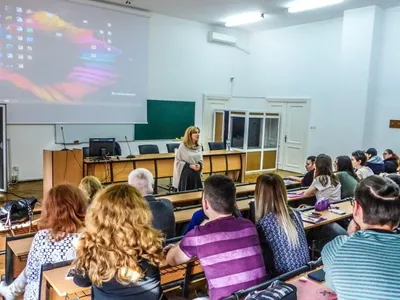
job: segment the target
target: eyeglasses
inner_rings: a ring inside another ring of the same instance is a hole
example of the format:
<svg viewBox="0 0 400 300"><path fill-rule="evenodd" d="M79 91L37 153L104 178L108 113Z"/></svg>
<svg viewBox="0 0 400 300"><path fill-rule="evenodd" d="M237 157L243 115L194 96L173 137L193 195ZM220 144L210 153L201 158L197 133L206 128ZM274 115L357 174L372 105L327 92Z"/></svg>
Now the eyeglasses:
<svg viewBox="0 0 400 300"><path fill-rule="evenodd" d="M353 198L351 198L350 201L351 206L354 207L355 199Z"/></svg>

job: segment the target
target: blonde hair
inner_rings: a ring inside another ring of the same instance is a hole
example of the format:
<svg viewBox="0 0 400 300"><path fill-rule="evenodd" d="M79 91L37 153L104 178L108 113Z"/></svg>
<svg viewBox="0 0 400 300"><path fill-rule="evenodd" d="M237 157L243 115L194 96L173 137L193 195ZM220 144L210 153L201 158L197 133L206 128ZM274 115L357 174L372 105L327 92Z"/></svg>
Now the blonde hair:
<svg viewBox="0 0 400 300"><path fill-rule="evenodd" d="M199 147L199 141L196 141L195 145L192 140L192 134L197 132L200 133L200 129L198 127L194 126L191 126L187 128L185 132L183 142L186 147L191 148Z"/></svg>
<svg viewBox="0 0 400 300"><path fill-rule="evenodd" d="M96 194L103 188L101 183L99 179L97 177L93 176L85 176L81 181L79 185L79 189L81 189L85 195L89 203L91 203Z"/></svg>
<svg viewBox="0 0 400 300"><path fill-rule="evenodd" d="M274 214L285 233L291 246L295 247L299 246L299 236L294 222L291 216L294 212L292 210L287 204L287 194L285 185L281 177L276 174L262 174L257 179L255 191L255 216L257 222L265 216L271 213Z"/></svg>
<svg viewBox="0 0 400 300"><path fill-rule="evenodd" d="M98 286L115 278L120 284L127 285L138 282L145 276L145 271L140 268L140 260L145 259L154 266L160 266L164 259L163 246L163 234L159 231L152 228L152 214L146 202L137 189L127 184L116 184L106 188L97 195L89 208L85 221L85 227L76 249L77 256L74 264L78 274L83 274L88 276L92 283Z"/></svg>

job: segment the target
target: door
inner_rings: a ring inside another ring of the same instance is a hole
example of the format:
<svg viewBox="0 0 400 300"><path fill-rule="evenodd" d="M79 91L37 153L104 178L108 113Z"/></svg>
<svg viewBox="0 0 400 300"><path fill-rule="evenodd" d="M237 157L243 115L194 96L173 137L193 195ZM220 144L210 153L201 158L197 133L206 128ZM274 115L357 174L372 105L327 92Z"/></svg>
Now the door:
<svg viewBox="0 0 400 300"><path fill-rule="evenodd" d="M214 113L214 136L213 141L216 142L224 142L224 113L225 115L224 111L217 111L215 112Z"/></svg>
<svg viewBox="0 0 400 300"><path fill-rule="evenodd" d="M212 96L204 95L203 100L203 114L202 131L200 137L203 146L208 148L208 143L214 141L215 135L215 129L214 131L215 123L215 111L224 111L229 102L230 97L218 96Z"/></svg>
<svg viewBox="0 0 400 300"><path fill-rule="evenodd" d="M308 134L309 112L308 104L306 101L302 102L296 101L297 102L283 101L281 102L273 102L268 104L268 111L281 113L282 119L282 125L280 134L278 168L283 170L300 173L304 173L304 162L307 155Z"/></svg>

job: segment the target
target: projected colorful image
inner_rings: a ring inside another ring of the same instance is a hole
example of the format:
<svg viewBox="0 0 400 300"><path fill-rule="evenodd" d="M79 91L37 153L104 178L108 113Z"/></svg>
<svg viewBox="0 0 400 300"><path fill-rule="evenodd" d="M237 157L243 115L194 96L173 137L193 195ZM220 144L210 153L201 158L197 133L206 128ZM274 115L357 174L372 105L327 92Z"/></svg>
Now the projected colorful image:
<svg viewBox="0 0 400 300"><path fill-rule="evenodd" d="M91 20L89 16L84 16L78 12L61 11L30 7L0 5L0 92L2 97L17 101L28 101L70 103L90 102L95 103L99 93L103 93L117 101L121 98L134 97L136 92L129 81L131 70L134 66L133 59L128 56L135 50L126 45L120 32L117 34L114 29L118 26L118 31L122 31L121 24L114 24L107 20L106 16L100 20ZM119 49L124 47L129 49Z"/></svg>

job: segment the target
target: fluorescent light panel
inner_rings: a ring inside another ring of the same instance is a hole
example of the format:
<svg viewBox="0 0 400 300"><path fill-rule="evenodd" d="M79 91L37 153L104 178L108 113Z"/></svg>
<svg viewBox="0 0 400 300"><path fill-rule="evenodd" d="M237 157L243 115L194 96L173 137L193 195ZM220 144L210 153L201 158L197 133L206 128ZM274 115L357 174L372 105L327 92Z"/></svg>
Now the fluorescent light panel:
<svg viewBox="0 0 400 300"><path fill-rule="evenodd" d="M314 9L320 8L337 4L341 3L345 0L300 0L291 4L287 11L290 13L296 13Z"/></svg>
<svg viewBox="0 0 400 300"><path fill-rule="evenodd" d="M258 22L262 20L263 20L264 16L262 13L258 12L252 12L250 13L246 13L230 17L226 19L225 24L226 27L233 27L242 25L247 24Z"/></svg>

